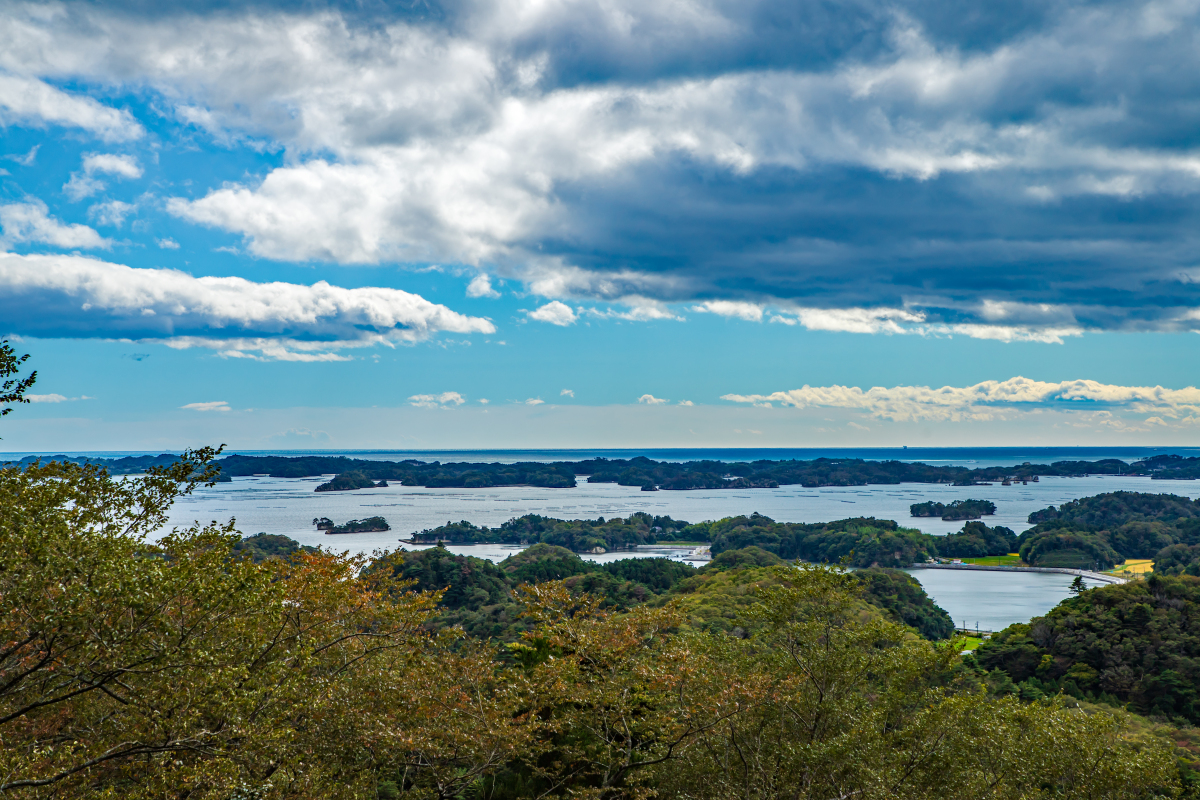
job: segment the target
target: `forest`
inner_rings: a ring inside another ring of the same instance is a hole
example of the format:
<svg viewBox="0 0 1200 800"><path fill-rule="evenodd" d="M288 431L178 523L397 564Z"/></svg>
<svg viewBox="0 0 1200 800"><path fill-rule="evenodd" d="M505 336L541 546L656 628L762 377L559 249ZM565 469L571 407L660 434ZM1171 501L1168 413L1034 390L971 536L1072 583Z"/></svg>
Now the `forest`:
<svg viewBox="0 0 1200 800"><path fill-rule="evenodd" d="M1153 559L1156 563L1169 558L1173 569L1184 572L1191 568L1200 572L1197 551L1189 549L1200 544L1200 505L1189 498L1176 495L1119 491L1083 498L1032 513L1027 520L1035 525L1018 536L1020 557L1027 563L1039 566L1081 567L1106 569L1127 559Z"/></svg>
<svg viewBox="0 0 1200 800"><path fill-rule="evenodd" d="M1136 663L1140 683L1122 685L1140 717L1110 703L1122 699L1102 669L1094 689L1078 662L1088 649L1031 631L1037 695L1018 658L986 653L967 658L920 587L903 573L788 563L759 547L729 547L699 571L672 562L585 564L567 549L543 543L498 565L448 554L443 548L362 558L300 548L259 535L244 540L230 525L197 526L152 539L174 500L215 476L214 451L200 451L134 481L116 479L97 466L53 462L0 470L0 642L0 792L15 798L485 798L953 797L1143 798L1195 793L1196 774L1186 722L1191 644L1170 641ZM1074 600L1162 636L1193 635L1183 624L1197 579L1180 577L1141 600L1092 590ZM1120 654L1139 643L1120 639Z"/></svg>

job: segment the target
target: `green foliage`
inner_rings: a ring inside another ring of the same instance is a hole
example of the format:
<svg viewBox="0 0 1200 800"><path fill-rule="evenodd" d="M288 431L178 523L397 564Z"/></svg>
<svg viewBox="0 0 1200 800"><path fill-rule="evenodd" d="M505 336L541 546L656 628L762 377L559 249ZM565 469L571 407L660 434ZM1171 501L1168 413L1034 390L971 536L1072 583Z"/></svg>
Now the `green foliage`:
<svg viewBox="0 0 1200 800"><path fill-rule="evenodd" d="M118 483L94 466L48 464L0 473L0 715L0 793L23 800L68 798L330 800L569 797L683 800L736 797L1112 797L1169 796L1180 784L1171 742L1132 730L1118 717L1074 713L1059 703L1022 701L1042 690L1027 680L1001 701L959 683L958 646L935 646L863 599L878 594L900 616L909 587L895 574L801 566L714 568L701 573L668 560L588 566L564 579L511 589L513 578L542 560L562 570L579 557L548 544L500 566L436 548L381 556L372 564L327 553L293 552L290 558L238 558L236 552L271 549L265 536L240 540L229 527L183 530L151 543L172 499L209 472L204 452L144 479ZM504 652L438 624L439 615L490 614L521 633ZM1185 692L1191 676L1161 672L1153 691ZM632 600L668 585L682 589L651 604Z"/></svg>
<svg viewBox="0 0 1200 800"><path fill-rule="evenodd" d="M949 504L931 501L910 505L910 514L914 517L940 517L944 520L950 521L976 519L984 515L993 515L997 507L991 501L966 499L953 501Z"/></svg>
<svg viewBox="0 0 1200 800"><path fill-rule="evenodd" d="M1145 580L1088 590L1066 600L1049 613L1024 625L1014 625L995 635L976 651L976 658L982 669L1003 671L1016 684L1037 678L1044 694L1062 690L1097 699L1111 698L1144 713L1200 721L1200 636L1194 620L1200 619L1200 580L1189 576L1165 577L1154 574Z"/></svg>
<svg viewBox="0 0 1200 800"><path fill-rule="evenodd" d="M866 601L883 610L892 620L914 628L925 638L931 640L949 639L954 633L955 627L953 621L945 610L935 604L917 580L907 573L899 570L872 568L854 571L854 575Z"/></svg>
<svg viewBox="0 0 1200 800"><path fill-rule="evenodd" d="M354 470L340 474L328 482L319 485L313 490L317 492L345 491L376 487L376 482L361 471Z"/></svg>
<svg viewBox="0 0 1200 800"><path fill-rule="evenodd" d="M959 533L947 535L936 540L935 544L938 555L951 558L970 558L994 555L1004 555L1018 550L1018 538L1012 530L1003 526L990 527L980 522L967 522Z"/></svg>
<svg viewBox="0 0 1200 800"><path fill-rule="evenodd" d="M732 550L726 550L718 554L700 570L701 572L720 571L750 567L773 566L785 563L780 557L757 546L753 546Z"/></svg>
<svg viewBox="0 0 1200 800"><path fill-rule="evenodd" d="M1086 533L1056 530L1051 530L1032 535L1024 539L1019 551L1022 561L1034 566L1107 570L1126 559L1109 545L1103 537Z"/></svg>
<svg viewBox="0 0 1200 800"><path fill-rule="evenodd" d="M18 377L24 364L29 358L28 353L19 357L6 339L0 342L0 380L0 413L0 417L7 415L13 409L7 404L24 403L30 402L25 396L26 392L35 383L37 375L36 370L25 377Z"/></svg>
<svg viewBox="0 0 1200 800"><path fill-rule="evenodd" d="M1200 576L1200 545L1175 544L1165 548L1154 556L1154 573L1164 575L1183 575Z"/></svg>
<svg viewBox="0 0 1200 800"><path fill-rule="evenodd" d="M387 531L391 529L383 516L373 516L359 520L351 520L342 525L334 525L326 529L328 534L343 534L365 532L374 532Z"/></svg>
<svg viewBox="0 0 1200 800"><path fill-rule="evenodd" d="M542 543L580 552L619 550L645 544L655 544L660 537L668 538L675 537L687 526L686 522L673 520L669 517L655 517L639 511L626 518L598 518L594 520L563 520L531 514L509 520L497 528L478 527L465 520L412 534L413 543L436 543L440 541L452 544L481 543L533 544Z"/></svg>
<svg viewBox="0 0 1200 800"><path fill-rule="evenodd" d="M247 536L232 544L231 551L236 557L249 557L253 562L258 563L268 559L287 559L298 553L318 553L318 548L307 546L302 546L297 542L289 537L283 535L261 532L251 536Z"/></svg>
<svg viewBox="0 0 1200 800"><path fill-rule="evenodd" d="M1070 501L1057 508L1053 506L1030 514L1028 520L1032 524L1056 522L1062 525L1069 523L1072 529L1094 531L1111 529L1133 520L1150 520L1169 521L1200 516L1200 507L1189 498L1175 495L1117 491Z"/></svg>
<svg viewBox="0 0 1200 800"><path fill-rule="evenodd" d="M786 560L800 559L820 563L838 563L847 558L852 566L903 567L937 554L931 538L917 530L900 528L894 521L871 518L857 518L828 523L778 523L767 517L756 513L749 516L727 518L719 521L694 525L685 530L684 535L698 539L709 539L714 556L728 550L757 546Z"/></svg>
<svg viewBox="0 0 1200 800"><path fill-rule="evenodd" d="M95 467L54 462L0 470L0 675L0 793L12 798L239 798L369 798L380 776L406 771L405 794L418 797L454 796L488 769L515 757L524 740L515 686L496 681L494 653L481 645L422 634L439 596L411 592L379 573L355 580L362 560L315 552L258 561L235 556L240 539L227 525L176 531L151 544L146 536L163 525L171 501L214 473L207 465L214 452L200 451L141 479L117 481ZM269 544L252 538L251 551Z"/></svg>

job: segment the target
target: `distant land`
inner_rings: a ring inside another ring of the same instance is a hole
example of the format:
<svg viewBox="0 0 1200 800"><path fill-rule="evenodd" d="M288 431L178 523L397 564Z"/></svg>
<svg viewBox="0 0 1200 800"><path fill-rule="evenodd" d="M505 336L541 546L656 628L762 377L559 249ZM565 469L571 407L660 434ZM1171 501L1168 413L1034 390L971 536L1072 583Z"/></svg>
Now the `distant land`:
<svg viewBox="0 0 1200 800"><path fill-rule="evenodd" d="M831 458L739 461L697 460L683 462L655 460L642 456L626 459L593 458L579 461L477 462L448 462L414 459L384 461L336 455L256 456L237 454L219 459L223 479L240 476L263 475L279 478L300 478L336 475L334 479L318 487L316 491L367 490L392 480L406 486L472 488L525 485L549 488L573 488L584 475L588 482L638 486L647 491L668 490L774 488L785 484L809 487L912 483L938 483L965 486L1009 480L1032 480L1040 476L1135 475L1158 479L1189 480L1200 478L1200 457L1175 454L1154 455L1134 461L1111 458L979 467L943 466L895 459ZM115 474L130 474L171 463L176 457L170 454L116 457L58 456L54 458L99 464ZM34 456L26 456L21 462L33 461Z"/></svg>

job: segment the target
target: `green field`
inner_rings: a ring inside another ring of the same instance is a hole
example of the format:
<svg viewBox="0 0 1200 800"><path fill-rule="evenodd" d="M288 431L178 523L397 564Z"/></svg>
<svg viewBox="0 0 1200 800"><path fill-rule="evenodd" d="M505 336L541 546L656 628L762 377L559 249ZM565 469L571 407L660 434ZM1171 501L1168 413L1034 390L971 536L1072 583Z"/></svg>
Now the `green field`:
<svg viewBox="0 0 1200 800"><path fill-rule="evenodd" d="M1021 558L1016 554L1009 554L1002 556L992 556L962 559L963 563L985 566L1022 566Z"/></svg>
<svg viewBox="0 0 1200 800"><path fill-rule="evenodd" d="M982 643L983 639L979 637L974 637L968 636L965 637L962 649L963 652L972 651L978 647Z"/></svg>

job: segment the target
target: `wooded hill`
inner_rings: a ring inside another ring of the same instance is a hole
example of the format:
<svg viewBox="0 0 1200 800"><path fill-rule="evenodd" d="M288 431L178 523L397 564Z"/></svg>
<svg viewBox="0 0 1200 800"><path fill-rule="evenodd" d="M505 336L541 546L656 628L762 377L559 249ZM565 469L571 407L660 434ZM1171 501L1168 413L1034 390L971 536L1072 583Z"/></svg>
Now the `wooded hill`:
<svg viewBox="0 0 1200 800"><path fill-rule="evenodd" d="M438 625L460 625L468 634L513 641L529 627L521 621L521 606L516 590L519 585L559 581L574 595L585 593L601 598L601 607L624 612L642 604L659 605L683 597L692 625L701 629L729 631L736 627L737 609L724 582L713 580L718 572L752 570L755 574L742 580L756 586L769 575L757 570L785 563L779 557L755 547L727 551L700 568L666 558L632 558L604 563L587 561L565 548L539 543L496 564L470 556L453 554L441 546L414 552L395 552L372 562L367 571L387 570L398 579L415 581L415 589L444 591ZM948 639L955 629L949 615L929 598L916 580L897 570L867 569L854 572L865 601L896 622L908 625L930 640ZM753 600L752 592L735 592Z"/></svg>
<svg viewBox="0 0 1200 800"><path fill-rule="evenodd" d="M1120 491L1083 498L1032 513L1028 519L1035 525L1018 536L1021 558L1031 565L1107 569L1128 559L1167 559L1185 572L1195 560L1195 553L1186 548L1200 544L1200 504L1186 497L1168 494L1137 493Z"/></svg>

